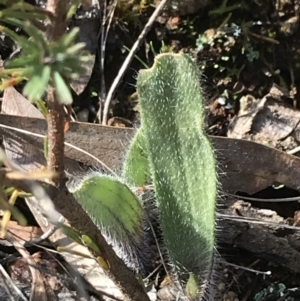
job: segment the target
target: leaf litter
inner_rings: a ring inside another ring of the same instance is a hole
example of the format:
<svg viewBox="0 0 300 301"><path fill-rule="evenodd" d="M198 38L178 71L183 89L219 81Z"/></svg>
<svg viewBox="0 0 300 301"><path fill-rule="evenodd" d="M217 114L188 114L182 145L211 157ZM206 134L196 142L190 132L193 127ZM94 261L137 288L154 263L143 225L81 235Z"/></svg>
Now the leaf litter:
<svg viewBox="0 0 300 301"><path fill-rule="evenodd" d="M273 95L272 90L265 96L257 99L249 94L240 99L240 114L230 122L228 137L245 139L249 141L231 139L213 138L220 164L220 179L223 191L234 194L242 192L248 195L254 195L273 185L277 186L284 185L293 189L293 193L299 192L299 187L297 179L299 179L298 170L299 159L259 144L271 146L284 150L289 150L298 145L299 113L284 102L286 95ZM228 200L224 197L221 208L228 216L234 215L235 219L242 218L246 225L234 224L233 218L230 225L224 223L221 227L225 229L231 228L229 239L225 243L236 246L241 250L250 250L254 255L292 271L299 272L298 267L292 263L298 261L299 239L297 232L291 227L289 233L284 226L297 225L297 201L290 205L282 205L278 208L272 209L259 208L256 201L251 202ZM100 128L75 124L72 130L72 123L70 129L70 142L79 146L84 133L89 132L88 136L93 138L93 143L86 148L87 144L83 143L82 148L104 161L112 168L117 171L120 167L123 157L122 153L126 148L126 144L132 135L132 130L126 129L118 136L119 129L109 133L101 132L101 136L108 137L107 142L116 137L117 144L98 145L102 138L96 135ZM0 121L7 125L24 129L35 132L45 129L45 122L35 119L31 119L31 125L29 118L18 119L10 116L1 115ZM29 145L33 145L30 160L24 160L23 164L32 164L32 155L42 154L41 150L36 148L38 139L33 139L26 136L15 153L21 160L25 152L20 148ZM94 160L85 156L80 156L78 151L73 152L67 151L67 156L90 165L94 165ZM263 222L263 226L247 225L250 220ZM296 206L286 216L283 206ZM234 300L237 294L227 294L228 300ZM74 132L80 132L74 141L72 136ZM250 260L241 259L241 263L247 264ZM291 261L286 262L286 257L291 255ZM242 107L245 101L250 106ZM94 143L100 150L95 151ZM259 234L261 241L256 241ZM113 156L106 155L111 151ZM255 145L252 141L260 143ZM8 137L9 133L3 132ZM266 208L266 203L261 205ZM249 242L249 237L254 239ZM291 213L295 212L295 216Z"/></svg>

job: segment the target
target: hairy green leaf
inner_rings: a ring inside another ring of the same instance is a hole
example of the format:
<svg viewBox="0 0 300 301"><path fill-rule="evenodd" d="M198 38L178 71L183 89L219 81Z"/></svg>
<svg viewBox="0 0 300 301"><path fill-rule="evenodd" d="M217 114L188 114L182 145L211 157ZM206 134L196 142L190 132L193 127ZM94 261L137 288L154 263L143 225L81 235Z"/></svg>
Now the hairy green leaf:
<svg viewBox="0 0 300 301"><path fill-rule="evenodd" d="M133 140L132 141L125 160L123 168L123 177L128 184L136 187L140 187L146 185L149 179L149 167L145 145L145 141L141 127L137 132Z"/></svg>
<svg viewBox="0 0 300 301"><path fill-rule="evenodd" d="M137 82L141 114L142 128L144 135L151 173L153 180L160 221L166 247L171 261L174 265L182 284L187 282L192 273L195 280L199 278L200 295L203 294L209 283L213 272L215 233L215 212L217 189L216 166L213 150L208 138L203 129L204 109L204 102L202 92L199 85L199 75L197 67L189 56L182 54L162 54L156 57L154 66L150 69L140 71Z"/></svg>
<svg viewBox="0 0 300 301"><path fill-rule="evenodd" d="M96 224L121 252L127 255L128 265L132 264L137 268L136 263L142 270L146 270L148 255L143 253L143 244L146 243L144 229L144 214L138 198L130 189L127 185L114 178L102 175L98 173L92 173L82 180L78 186L70 190L76 199L93 220Z"/></svg>

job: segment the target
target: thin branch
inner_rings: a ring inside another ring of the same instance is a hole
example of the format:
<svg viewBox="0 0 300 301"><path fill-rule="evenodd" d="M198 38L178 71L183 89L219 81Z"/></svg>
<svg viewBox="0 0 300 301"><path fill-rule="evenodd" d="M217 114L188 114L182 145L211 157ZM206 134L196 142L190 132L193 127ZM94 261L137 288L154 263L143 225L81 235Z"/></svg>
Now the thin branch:
<svg viewBox="0 0 300 301"><path fill-rule="evenodd" d="M142 31L138 38L132 47L117 75L111 86L106 98L104 105L103 113L103 117L102 124L105 125L107 124L108 114L111 101L119 84L123 77L136 52L140 46L143 40L149 31L151 29L152 25L158 16L169 0L162 0L161 2L155 10Z"/></svg>
<svg viewBox="0 0 300 301"><path fill-rule="evenodd" d="M226 195L232 197L236 198L240 200L252 201L259 202L271 203L282 202L293 202L300 201L300 196L283 198L275 198L271 199L259 198L242 196L225 192Z"/></svg>
<svg viewBox="0 0 300 301"><path fill-rule="evenodd" d="M99 121L100 124L101 122L102 108L106 97L106 93L105 72L104 73L105 65L105 60L106 44L109 31L113 18L115 10L118 0L114 0L108 16L106 15L107 13L107 0L104 0L103 8L100 10L103 11L101 27L99 34L101 38L100 47L99 54L100 52L100 68L101 84L101 88L99 100L99 108L97 113L97 117ZM99 0L99 6L101 7L101 0ZM105 26L107 22L107 18L108 19L108 23L106 27Z"/></svg>
<svg viewBox="0 0 300 301"><path fill-rule="evenodd" d="M100 123L101 117L102 105L104 101L106 92L104 72L105 51L106 50L105 39L105 26L106 22L107 6L107 0L103 0L103 8L101 5L102 0L99 0L99 3L100 11L102 11L102 18L101 27L100 31L98 35L98 41L100 36L101 37L100 44L100 48L99 52L100 56L100 68L101 84L101 88L99 100L99 108L97 113L97 117Z"/></svg>
<svg viewBox="0 0 300 301"><path fill-rule="evenodd" d="M17 295L18 299L19 300L28 301L28 300L24 294L22 292L17 286L14 282L10 276L4 268L2 264L0 266L0 282L2 287L5 291L9 297L12 301L17 300L12 296L11 292L11 288L14 290Z"/></svg>

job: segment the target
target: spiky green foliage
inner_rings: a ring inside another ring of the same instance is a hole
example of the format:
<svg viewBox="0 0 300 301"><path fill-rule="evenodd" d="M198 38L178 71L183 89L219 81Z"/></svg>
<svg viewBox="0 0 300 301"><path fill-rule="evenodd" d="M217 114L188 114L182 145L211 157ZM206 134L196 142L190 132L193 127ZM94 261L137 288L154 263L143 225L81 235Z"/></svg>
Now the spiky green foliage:
<svg viewBox="0 0 300 301"><path fill-rule="evenodd" d="M0 70L0 91L10 86L15 85L24 80L28 80L22 93L27 97L29 101L36 102L42 97L49 85L53 86L56 90L59 100L62 104L69 105L73 102L71 91L68 86L69 81L80 76L79 75L85 72L84 64L92 58L84 51L85 43L76 43L76 38L80 29L76 28L63 35L56 41L50 41L46 38L44 33L29 20L34 19L38 20L45 17L45 11L20 0L13 3L5 0L0 0L0 4L8 5L0 10L0 14L1 20L5 23L21 28L30 38L24 35L18 34L13 30L5 26L0 26L0 32L10 37L22 50L19 55L6 61L6 66L5 70Z"/></svg>
<svg viewBox="0 0 300 301"><path fill-rule="evenodd" d="M200 295L202 291L201 287L206 286L210 279L213 265L215 238L215 207L217 190L216 165L212 147L203 129L204 107L202 92L199 86L199 76L197 68L192 59L185 55L163 54L156 58L154 66L150 69L144 70L139 73L137 83L141 113L142 126L155 192L162 231L169 256L182 283L192 280L190 291L194 297L194 283L199 282Z"/></svg>
<svg viewBox="0 0 300 301"><path fill-rule="evenodd" d="M26 1L20 0L11 1L9 0L0 0L0 4L3 8L0 11L0 17L2 22L6 22L12 24L14 24L15 19L24 20L31 20L42 19L46 17L45 11L44 13L43 10L38 7L25 2Z"/></svg>
<svg viewBox="0 0 300 301"><path fill-rule="evenodd" d="M138 198L129 188L128 186L117 179L103 175L99 173L92 173L82 180L80 185L70 190L76 199L81 205L93 220L96 225L100 227L121 253L125 252L128 265L143 272L147 269L148 260L147 253L143 252L143 245L147 243L144 230L144 214Z"/></svg>

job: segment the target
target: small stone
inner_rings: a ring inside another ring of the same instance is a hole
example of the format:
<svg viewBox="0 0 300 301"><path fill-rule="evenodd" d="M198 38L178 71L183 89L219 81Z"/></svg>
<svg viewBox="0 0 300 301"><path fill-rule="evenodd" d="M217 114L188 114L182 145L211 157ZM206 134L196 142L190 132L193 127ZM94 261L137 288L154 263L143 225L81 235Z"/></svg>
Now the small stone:
<svg viewBox="0 0 300 301"><path fill-rule="evenodd" d="M224 291L226 287L225 284L226 283L219 283L218 288L219 291Z"/></svg>

